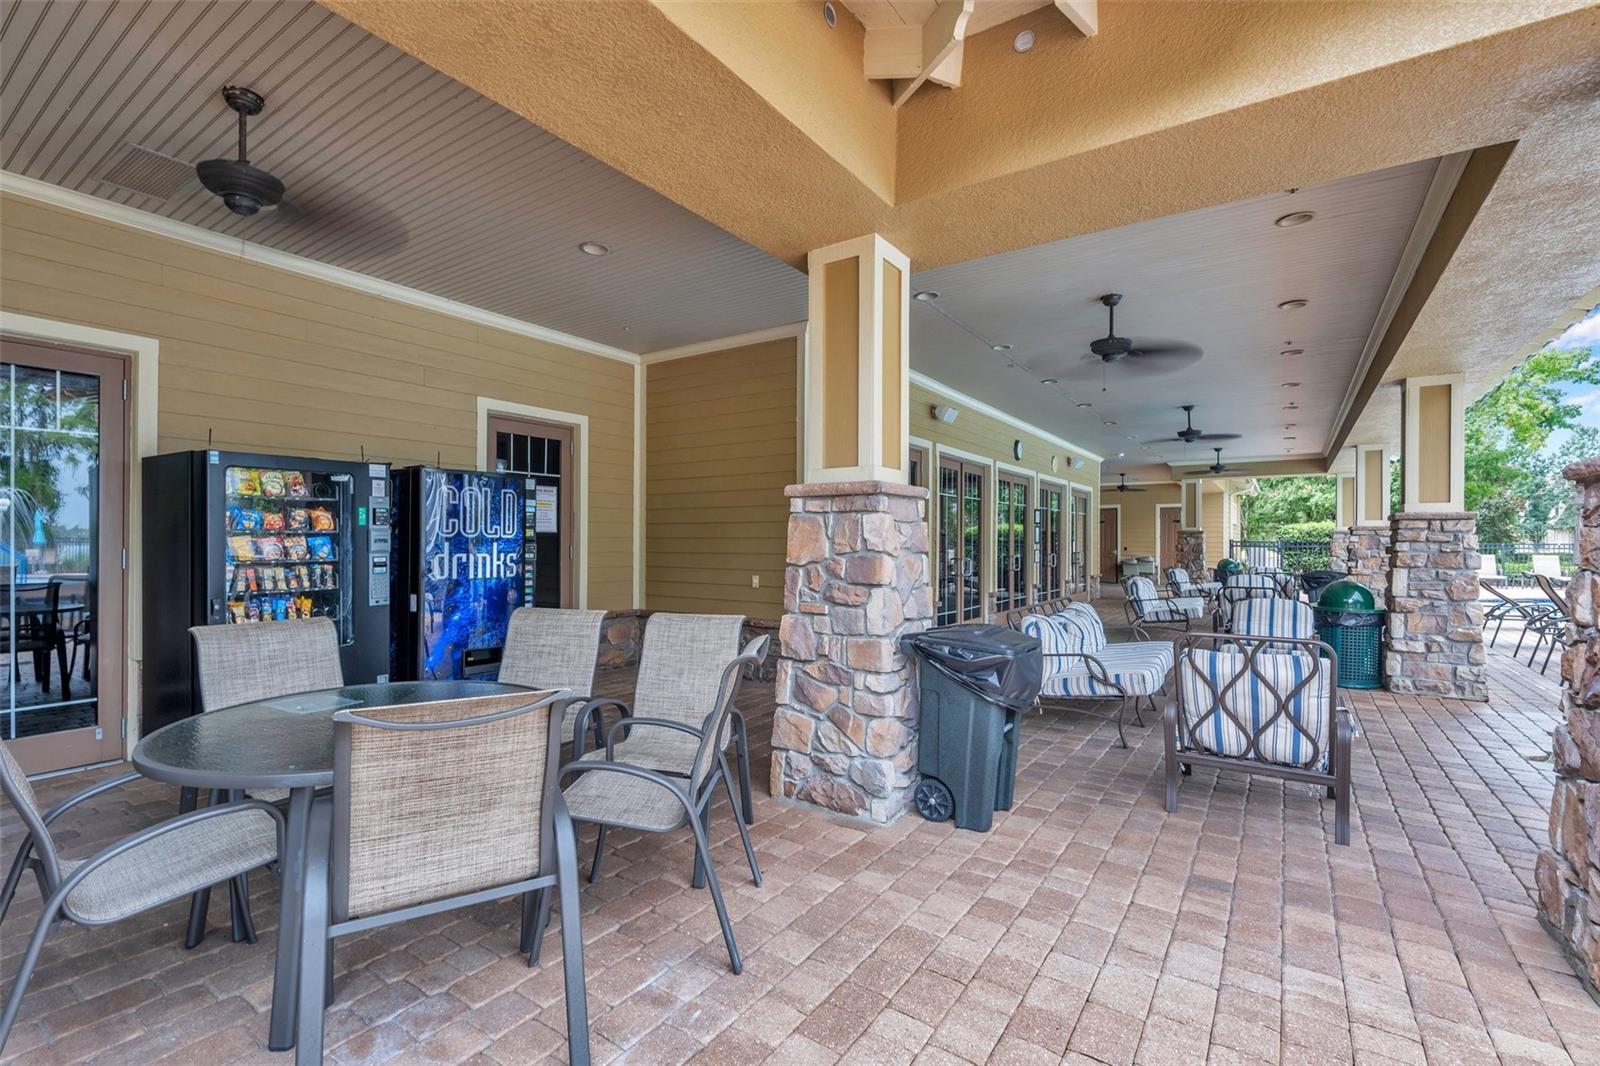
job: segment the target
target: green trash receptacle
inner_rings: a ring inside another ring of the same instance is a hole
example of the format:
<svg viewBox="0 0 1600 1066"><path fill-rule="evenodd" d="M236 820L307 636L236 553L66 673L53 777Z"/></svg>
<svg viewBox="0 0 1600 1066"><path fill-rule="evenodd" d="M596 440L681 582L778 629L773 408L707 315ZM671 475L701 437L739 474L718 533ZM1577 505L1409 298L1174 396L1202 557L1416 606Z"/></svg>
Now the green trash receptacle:
<svg viewBox="0 0 1600 1066"><path fill-rule="evenodd" d="M1042 680L1042 657L1038 640L999 625L961 624L926 631L903 638L901 648L919 663L918 769L922 777L912 797L919 813L936 822L953 817L958 828L989 831L995 811L1012 807L1022 715L1036 700Z"/></svg>
<svg viewBox="0 0 1600 1066"><path fill-rule="evenodd" d="M1383 635L1386 612L1376 606L1375 596L1370 589L1351 578L1343 578L1324 586L1314 611L1319 638L1333 649L1338 659L1338 683L1340 687L1354 689L1378 689L1381 685Z"/></svg>

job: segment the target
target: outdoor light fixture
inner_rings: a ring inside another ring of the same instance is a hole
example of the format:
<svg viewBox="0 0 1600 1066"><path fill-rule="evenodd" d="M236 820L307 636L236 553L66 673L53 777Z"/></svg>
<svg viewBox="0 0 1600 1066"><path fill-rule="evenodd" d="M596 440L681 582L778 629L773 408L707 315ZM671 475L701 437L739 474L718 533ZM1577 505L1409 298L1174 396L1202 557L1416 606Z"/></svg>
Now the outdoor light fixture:
<svg viewBox="0 0 1600 1066"><path fill-rule="evenodd" d="M1117 422L1114 420L1105 420L1104 423L1105 426L1112 426L1117 425Z"/></svg>
<svg viewBox="0 0 1600 1066"><path fill-rule="evenodd" d="M1282 228L1290 228L1302 225L1313 220L1316 215L1311 211L1300 211L1284 215L1275 220L1275 226Z"/></svg>
<svg viewBox="0 0 1600 1066"><path fill-rule="evenodd" d="M1091 408L1093 403L1084 401L1076 403L1076 407L1081 408Z"/></svg>
<svg viewBox="0 0 1600 1066"><path fill-rule="evenodd" d="M1041 379L1041 384L1046 385L1053 385L1058 383L1058 379L1054 378Z"/></svg>
<svg viewBox="0 0 1600 1066"><path fill-rule="evenodd" d="M579 244L579 250L585 254L593 256L603 256L609 253L609 247L600 243L591 241L587 241Z"/></svg>
<svg viewBox="0 0 1600 1066"><path fill-rule="evenodd" d="M1282 310L1295 310L1302 309L1308 306L1309 301L1304 299L1291 299L1278 303L1278 308Z"/></svg>
<svg viewBox="0 0 1600 1066"><path fill-rule="evenodd" d="M937 299L940 295L938 292L929 290L917 291L913 296L915 300L923 302L929 302Z"/></svg>
<svg viewBox="0 0 1600 1066"><path fill-rule="evenodd" d="M998 352L1010 351L1012 347L1010 344L1001 343L991 344L991 350Z"/></svg>
<svg viewBox="0 0 1600 1066"><path fill-rule="evenodd" d="M945 405L933 405L931 409L932 417L937 421L946 424L951 424L955 422L958 414L958 410L952 407Z"/></svg>
<svg viewBox="0 0 1600 1066"><path fill-rule="evenodd" d="M825 2L823 5L823 15L825 23L830 29L835 28L837 21L837 13L833 2Z"/></svg>
<svg viewBox="0 0 1600 1066"><path fill-rule="evenodd" d="M1296 348L1290 348L1280 352L1280 356L1298 356L1304 354L1304 349Z"/></svg>

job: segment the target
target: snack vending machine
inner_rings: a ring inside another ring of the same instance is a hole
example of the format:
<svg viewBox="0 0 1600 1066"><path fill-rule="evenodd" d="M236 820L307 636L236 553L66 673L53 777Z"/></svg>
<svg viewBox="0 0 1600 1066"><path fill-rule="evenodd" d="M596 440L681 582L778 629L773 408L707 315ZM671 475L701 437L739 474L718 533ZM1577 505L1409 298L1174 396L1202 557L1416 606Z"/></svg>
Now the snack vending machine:
<svg viewBox="0 0 1600 1066"><path fill-rule="evenodd" d="M326 617L337 627L344 681L349 684L389 680L390 524L389 465L212 451L161 454L143 461L143 731L148 731L202 710L189 627L201 625L264 624L299 618ZM242 670L274 671L284 663L240 663Z"/></svg>
<svg viewBox="0 0 1600 1066"><path fill-rule="evenodd" d="M391 671L396 680L494 678L498 673L510 614L523 602L523 530L525 486L523 476L417 466L395 471L392 477L394 552L392 611L394 638Z"/></svg>

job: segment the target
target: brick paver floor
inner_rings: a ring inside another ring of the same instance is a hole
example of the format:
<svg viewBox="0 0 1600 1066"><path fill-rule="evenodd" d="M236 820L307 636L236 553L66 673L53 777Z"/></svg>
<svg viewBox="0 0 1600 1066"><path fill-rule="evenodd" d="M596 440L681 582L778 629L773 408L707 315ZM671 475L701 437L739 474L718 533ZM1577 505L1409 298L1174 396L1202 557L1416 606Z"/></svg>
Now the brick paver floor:
<svg viewBox="0 0 1600 1066"><path fill-rule="evenodd" d="M761 797L754 832L766 883L750 885L724 803L717 806L717 860L747 963L742 977L730 974L707 893L689 890L689 839L616 835L601 882L581 889L594 1055L597 1062L1128 1063L1600 1063L1600 1013L1535 920L1529 894L1535 849L1545 837L1551 774L1546 757L1558 685L1507 659L1501 638L1488 705L1350 693L1363 730L1355 756L1356 804L1350 847L1331 844L1332 807L1304 787L1196 771L1170 816L1161 807L1161 740L1153 728L1130 729L1131 751L1118 748L1108 724L1062 711L1027 718L1016 805L984 836L908 816L888 829L870 829ZM204 946L182 950L182 903L108 928L66 928L50 940L8 1052L18 1062L288 1062L264 1050L276 903L274 878L253 878L260 944L231 944L219 901ZM522 1063L564 1056L559 945L552 935L537 971L515 955L515 908L500 903L341 941L336 1002L326 1016L330 1060ZM173 812L174 790L140 782L63 819L60 839L74 856ZM9 981L39 902L29 883L3 927L4 971ZM771 689L751 684L744 699L759 738L770 720ZM109 771L41 782L40 797L49 804ZM17 820L6 811L7 857L17 841Z"/></svg>

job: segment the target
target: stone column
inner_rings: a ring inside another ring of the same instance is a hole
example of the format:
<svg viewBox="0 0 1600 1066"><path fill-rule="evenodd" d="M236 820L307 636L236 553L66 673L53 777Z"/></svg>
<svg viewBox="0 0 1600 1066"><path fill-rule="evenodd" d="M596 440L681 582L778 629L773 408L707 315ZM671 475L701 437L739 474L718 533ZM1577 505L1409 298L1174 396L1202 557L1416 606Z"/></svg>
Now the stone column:
<svg viewBox="0 0 1600 1066"><path fill-rule="evenodd" d="M926 519L928 491L921 487L876 481L793 485L785 490L790 499L784 617L781 621L770 783L773 795L807 802L882 824L893 822L908 806L916 780L917 703L910 662L897 648L901 635L926 629L933 615Z"/></svg>
<svg viewBox="0 0 1600 1066"><path fill-rule="evenodd" d="M1206 565L1206 548L1205 533L1203 529L1179 529L1177 537L1177 565L1189 573L1191 580L1202 581L1209 577L1209 571ZM1165 575L1158 575L1158 583L1164 579Z"/></svg>
<svg viewBox="0 0 1600 1066"><path fill-rule="evenodd" d="M1330 570L1345 573L1349 573L1349 556L1353 530L1347 527L1336 527L1330 535Z"/></svg>
<svg viewBox="0 0 1600 1066"><path fill-rule="evenodd" d="M1389 584L1392 532L1388 527L1358 526L1349 529L1345 570L1347 574L1373 591L1376 598L1381 601Z"/></svg>
<svg viewBox="0 0 1600 1066"><path fill-rule="evenodd" d="M1474 512L1398 512L1391 516L1392 545L1387 600L1388 647L1385 656L1386 688L1392 692L1436 695L1486 701L1488 694L1478 577L1479 561Z"/></svg>
<svg viewBox="0 0 1600 1066"><path fill-rule="evenodd" d="M1557 775L1550 819L1550 847L1540 849L1535 869L1540 921L1564 948L1591 995L1600 1003L1600 619L1596 616L1600 594L1600 456L1569 466L1564 475L1578 484L1582 508L1576 572L1567 589L1573 620L1562 662L1562 708L1565 720L1553 733L1553 756Z"/></svg>

